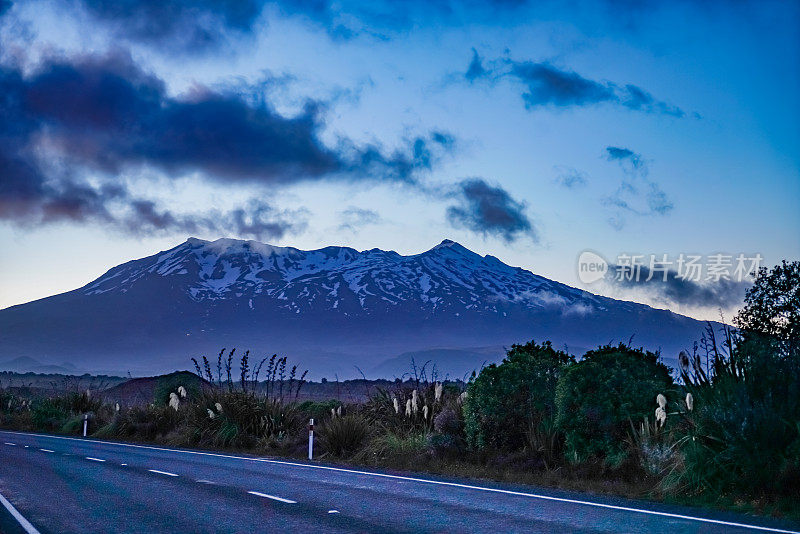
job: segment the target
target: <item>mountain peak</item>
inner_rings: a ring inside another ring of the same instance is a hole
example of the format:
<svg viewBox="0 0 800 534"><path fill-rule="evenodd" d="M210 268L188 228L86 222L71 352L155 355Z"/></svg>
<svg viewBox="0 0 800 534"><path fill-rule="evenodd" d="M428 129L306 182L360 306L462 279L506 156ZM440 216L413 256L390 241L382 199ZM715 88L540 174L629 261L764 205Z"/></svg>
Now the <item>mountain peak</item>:
<svg viewBox="0 0 800 534"><path fill-rule="evenodd" d="M457 242L449 239L444 239L437 245L433 247L430 251L443 250L451 250L455 252L463 253L476 254Z"/></svg>
<svg viewBox="0 0 800 534"><path fill-rule="evenodd" d="M423 254L427 255L436 254L434 255L456 256L476 260L480 260L482 257L478 254L468 249L457 242L449 239L444 239L443 241Z"/></svg>

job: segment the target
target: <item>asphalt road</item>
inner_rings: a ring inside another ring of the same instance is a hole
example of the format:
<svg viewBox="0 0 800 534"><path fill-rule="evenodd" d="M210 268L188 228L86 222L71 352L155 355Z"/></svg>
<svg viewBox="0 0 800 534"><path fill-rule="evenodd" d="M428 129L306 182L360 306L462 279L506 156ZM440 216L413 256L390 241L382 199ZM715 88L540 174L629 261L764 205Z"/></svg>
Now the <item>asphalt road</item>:
<svg viewBox="0 0 800 534"><path fill-rule="evenodd" d="M495 485L377 472L366 472L323 465L81 439L0 431L0 532L104 532L462 532L704 532L792 532L791 526L742 516L705 514L690 510L631 501L505 485Z"/></svg>

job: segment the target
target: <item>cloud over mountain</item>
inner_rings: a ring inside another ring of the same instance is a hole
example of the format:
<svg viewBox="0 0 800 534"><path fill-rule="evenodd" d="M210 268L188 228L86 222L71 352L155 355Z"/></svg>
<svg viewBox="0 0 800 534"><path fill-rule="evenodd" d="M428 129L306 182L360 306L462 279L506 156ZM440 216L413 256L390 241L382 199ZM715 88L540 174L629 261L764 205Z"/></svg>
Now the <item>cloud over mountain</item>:
<svg viewBox="0 0 800 534"><path fill-rule="evenodd" d="M123 230L170 229L183 232L199 228L240 230L239 234L261 238L280 237L285 230L298 226L282 223L281 212L262 201L248 203L228 213L210 212L178 215L132 193L128 182L145 180L141 176L155 172L168 180L191 174L211 183L280 186L303 181L324 180L417 183L419 173L430 169L441 155L452 148L452 137L440 132L408 140L408 145L388 153L377 144L359 144L341 137L335 146L328 146L319 139L325 126L321 102L310 100L296 116L283 116L266 102L254 104L241 95L199 86L177 97L169 93L163 80L139 67L127 53L117 52L103 55L46 58L27 75L12 66L0 66L0 110L5 118L0 127L0 218L21 224L40 224L64 220L102 222Z"/></svg>
<svg viewBox="0 0 800 534"><path fill-rule="evenodd" d="M634 289L642 291L657 302L674 303L696 307L708 307L722 309L729 309L742 303L746 291L753 283L748 280L721 279L717 281L702 282L679 276L677 271L672 269L653 271L646 265L636 266L639 273L638 278L617 277L613 275L619 267L611 264L606 280L612 285L621 289Z"/></svg>
<svg viewBox="0 0 800 534"><path fill-rule="evenodd" d="M471 178L461 182L453 194L458 203L447 208L447 218L454 227L467 229L481 235L499 237L509 243L515 241L521 237L526 236L538 243L538 232L525 212L526 208L524 203L516 200L504 189L500 186L493 186L480 178Z"/></svg>

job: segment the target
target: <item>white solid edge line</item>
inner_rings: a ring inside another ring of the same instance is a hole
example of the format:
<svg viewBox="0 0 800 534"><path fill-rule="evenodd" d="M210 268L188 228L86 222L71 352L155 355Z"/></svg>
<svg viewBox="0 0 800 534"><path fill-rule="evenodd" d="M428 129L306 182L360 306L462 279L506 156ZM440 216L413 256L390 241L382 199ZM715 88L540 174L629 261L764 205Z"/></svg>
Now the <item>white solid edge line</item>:
<svg viewBox="0 0 800 534"><path fill-rule="evenodd" d="M167 476L173 477L177 477L180 475L172 473L153 469L148 469L149 472L155 473Z"/></svg>
<svg viewBox="0 0 800 534"><path fill-rule="evenodd" d="M26 532L28 534L40 534L38 530L1 494L0 495L0 502L9 512L16 520L19 524Z"/></svg>
<svg viewBox="0 0 800 534"><path fill-rule="evenodd" d="M87 460L98 462L105 462L106 460L93 457L86 457Z"/></svg>
<svg viewBox="0 0 800 534"><path fill-rule="evenodd" d="M262 493L255 491L248 491L248 493L257 496L274 500L290 504L296 504L296 501L291 500L276 496Z"/></svg>
<svg viewBox="0 0 800 534"><path fill-rule="evenodd" d="M692 516L594 502L493 488L411 477L325 466L261 458L246 457L207 452L195 451L98 440L88 440L88 442L125 447L138 448L168 452L242 460L340 472L391 479L438 485L540 499L631 512L721 525L784 534L800 534L800 531L796 531ZM86 443L86 439L11 431L0 430L0 433L7 433L26 436L31 436L72 441L78 441Z"/></svg>

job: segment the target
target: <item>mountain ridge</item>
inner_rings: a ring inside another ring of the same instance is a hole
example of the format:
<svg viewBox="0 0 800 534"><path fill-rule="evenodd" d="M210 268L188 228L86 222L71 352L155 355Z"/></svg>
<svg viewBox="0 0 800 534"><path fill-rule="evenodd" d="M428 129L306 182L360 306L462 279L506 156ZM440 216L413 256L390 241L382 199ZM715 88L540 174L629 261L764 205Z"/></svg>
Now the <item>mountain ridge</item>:
<svg viewBox="0 0 800 534"><path fill-rule="evenodd" d="M184 367L191 357L216 352L223 346L289 354L315 373L353 375L353 366L381 370L381 362L405 354L446 347L449 361L457 359L452 350L474 355L473 347L500 347L533 339L550 339L557 345L585 347L631 338L649 349L663 348L668 359L701 335L703 322L641 304L602 297L506 264L492 255L482 256L449 239L419 254L404 255L376 248L361 251L348 247L329 246L311 251L227 238L208 241L192 237L170 249L116 266L81 288L0 311L0 360L27 355L45 363L69 360L81 367L145 373Z"/></svg>

